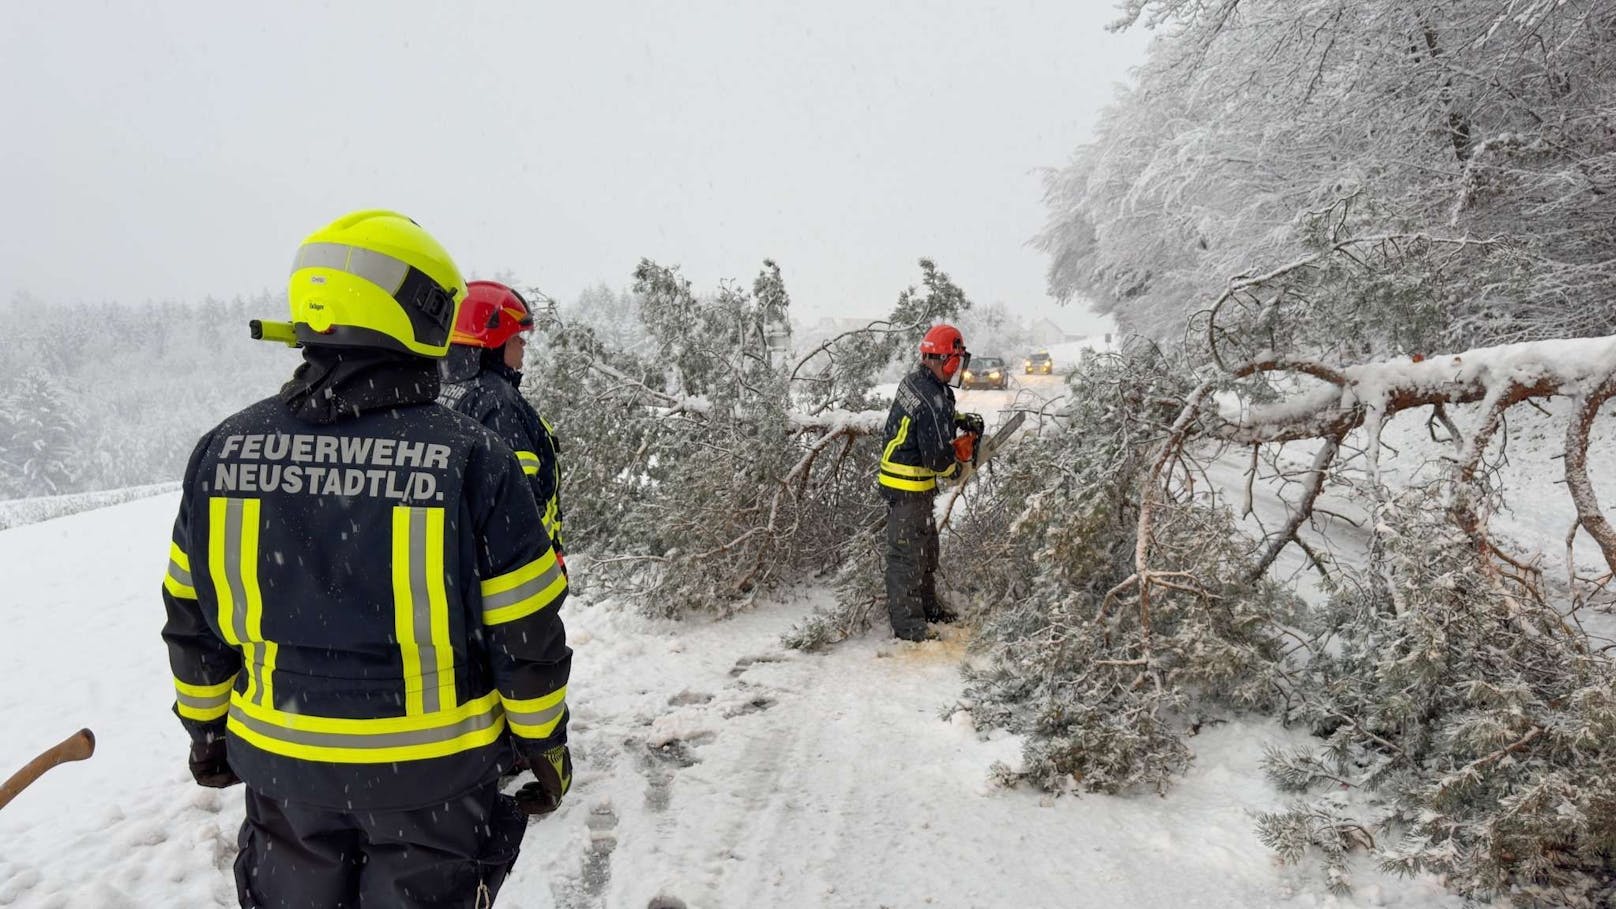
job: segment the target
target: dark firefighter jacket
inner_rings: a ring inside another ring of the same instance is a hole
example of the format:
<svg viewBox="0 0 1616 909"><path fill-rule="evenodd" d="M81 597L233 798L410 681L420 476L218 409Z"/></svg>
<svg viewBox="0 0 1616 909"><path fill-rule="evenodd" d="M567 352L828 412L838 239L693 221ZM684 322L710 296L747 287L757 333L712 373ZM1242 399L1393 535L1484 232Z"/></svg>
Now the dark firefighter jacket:
<svg viewBox="0 0 1616 909"><path fill-rule="evenodd" d="M885 428L883 454L878 477L882 492L889 500L906 494L934 494L938 478L952 476L957 465L952 443L955 435L955 403L953 391L922 365L904 377L898 386Z"/></svg>
<svg viewBox="0 0 1616 909"><path fill-rule="evenodd" d="M281 392L226 419L200 440L188 463L163 592L168 615L164 631L177 693L175 711L196 741L225 735L231 767L252 789L272 797L343 810L412 808L442 802L496 777L510 761L507 731L533 759L566 737L566 690L571 658L559 612L568 590L520 465L511 451L483 427L435 403L440 381L433 361L382 352L309 348L304 365Z"/></svg>
<svg viewBox="0 0 1616 909"><path fill-rule="evenodd" d="M515 452L532 485L534 496L540 507L544 524L556 549L565 554L562 532L563 514L560 502L559 443L552 428L519 392L522 374L505 365L500 351L455 344L443 364L444 383L440 396L440 403L472 418L492 431Z"/></svg>

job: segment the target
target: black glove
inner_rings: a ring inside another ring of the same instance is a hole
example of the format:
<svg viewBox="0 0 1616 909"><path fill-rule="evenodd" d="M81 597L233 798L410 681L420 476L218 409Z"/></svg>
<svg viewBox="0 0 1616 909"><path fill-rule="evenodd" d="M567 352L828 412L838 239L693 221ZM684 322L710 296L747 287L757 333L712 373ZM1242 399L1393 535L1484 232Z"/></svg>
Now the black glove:
<svg viewBox="0 0 1616 909"><path fill-rule="evenodd" d="M241 782L228 763L225 740L221 737L209 739L203 742L192 742L188 764L193 777L198 785L211 788L225 788Z"/></svg>
<svg viewBox="0 0 1616 909"><path fill-rule="evenodd" d="M985 420L980 414L972 413L957 413L955 417L955 424L962 432L982 436L985 431Z"/></svg>
<svg viewBox="0 0 1616 909"><path fill-rule="evenodd" d="M572 765L569 749L563 743L531 758L532 770L536 782L526 784L514 794L519 809L528 815L546 815L556 810L562 798L569 790L572 777Z"/></svg>

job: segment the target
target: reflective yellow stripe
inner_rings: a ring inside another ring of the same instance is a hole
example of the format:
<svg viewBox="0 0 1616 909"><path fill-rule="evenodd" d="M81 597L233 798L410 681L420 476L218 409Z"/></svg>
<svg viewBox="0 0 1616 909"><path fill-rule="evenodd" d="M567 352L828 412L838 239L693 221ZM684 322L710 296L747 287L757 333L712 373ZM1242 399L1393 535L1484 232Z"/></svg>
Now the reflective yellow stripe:
<svg viewBox="0 0 1616 909"><path fill-rule="evenodd" d="M541 462L538 455L530 451L520 450L515 452L516 456L524 474L529 476L536 475L539 471Z"/></svg>
<svg viewBox="0 0 1616 909"><path fill-rule="evenodd" d="M194 600L198 598L194 587L178 581L172 572L173 565L171 565L169 574L165 575L163 586L171 595L177 598Z"/></svg>
<svg viewBox="0 0 1616 909"><path fill-rule="evenodd" d="M225 716L228 711L228 700L222 700L217 704L206 707L199 707L187 702L184 698L178 698L175 705L177 713L185 718L203 722L213 721Z"/></svg>
<svg viewBox="0 0 1616 909"><path fill-rule="evenodd" d="M562 546L562 521L560 513L559 496L561 487L559 450L554 440L554 431L550 424L540 418L551 437L550 443L553 451L552 462L553 483L551 496L547 507L554 510L553 529L551 533L553 545L558 547Z"/></svg>
<svg viewBox="0 0 1616 909"><path fill-rule="evenodd" d="M274 706L273 680L278 654L278 644L267 638L262 629L263 609L261 590L258 579L260 512L260 499L242 500L242 530L240 556L240 572L246 596L246 620L247 640L254 644L254 656L261 656L260 660L246 659L245 664L248 668L250 681L256 679L259 686L258 694L259 702L265 706Z"/></svg>
<svg viewBox="0 0 1616 909"><path fill-rule="evenodd" d="M393 508L392 569L396 639L401 652L406 714L414 716L434 714L455 704L454 653L449 633L448 602L443 569L444 509L401 506Z"/></svg>
<svg viewBox="0 0 1616 909"><path fill-rule="evenodd" d="M421 678L420 652L414 627L416 598L412 590L411 570L414 565L411 549L410 527L413 508L396 506L393 510L392 547L391 562L394 602L395 634L401 654L406 714L414 716L423 713L421 686L410 683Z"/></svg>
<svg viewBox="0 0 1616 909"><path fill-rule="evenodd" d="M878 481L881 485L898 490L912 492L925 492L936 489L936 472L926 467L898 463L892 460L895 451L907 438L911 422L910 416L903 416L900 421L899 427L893 438L885 447L879 469Z"/></svg>
<svg viewBox="0 0 1616 909"><path fill-rule="evenodd" d="M512 731L526 738L546 738L553 734L565 710L566 685L556 691L538 698L526 699L503 698L507 721Z"/></svg>
<svg viewBox="0 0 1616 909"><path fill-rule="evenodd" d="M555 429L549 421L540 416L540 421L548 436L547 441L553 452L552 461L553 492L545 506L544 525L550 536L553 546L559 548L563 547L562 530L563 522L560 515L559 496L561 482L558 453L559 447L555 440Z"/></svg>
<svg viewBox="0 0 1616 909"><path fill-rule="evenodd" d="M544 752L543 756L551 765L559 782L563 795L570 789L571 773L567 768L567 752L563 746L555 746Z"/></svg>
<svg viewBox="0 0 1616 909"><path fill-rule="evenodd" d="M171 541L167 573L164 580L164 586L172 596L188 599L197 599L188 556L176 542Z"/></svg>
<svg viewBox="0 0 1616 909"><path fill-rule="evenodd" d="M408 684L408 680L420 678L421 670L414 626L415 598L411 588L411 569L413 565L410 528L412 509L408 507L394 507L393 513L391 566L394 600L395 636L400 648L405 689L406 714L417 715L422 712L420 688Z"/></svg>
<svg viewBox="0 0 1616 909"><path fill-rule="evenodd" d="M558 518L558 503L553 496L546 505L542 518L542 524L553 544L559 542L560 534L560 524Z"/></svg>
<svg viewBox="0 0 1616 909"><path fill-rule="evenodd" d="M248 743L271 753L300 759L340 763L377 764L434 758L458 753L497 742L507 726L497 690L453 708L426 715L364 719L332 718L285 712L257 705L233 692L228 713L228 729Z"/></svg>
<svg viewBox="0 0 1616 909"><path fill-rule="evenodd" d="M230 679L214 685L199 685L191 684L175 678L174 683L177 692L195 698L204 698L227 697L233 686L236 677L232 675Z"/></svg>
<svg viewBox="0 0 1616 909"><path fill-rule="evenodd" d="M889 463L895 450L906 439L911 419L907 416L901 417L899 428L893 439L888 444L883 451L882 464Z"/></svg>
<svg viewBox="0 0 1616 909"><path fill-rule="evenodd" d="M262 598L257 576L260 500L214 497L209 500L209 568L218 604L217 621L226 641L241 649L247 674L246 696L261 703L272 704L272 676L276 664L277 644L265 639L262 630Z"/></svg>
<svg viewBox="0 0 1616 909"><path fill-rule="evenodd" d="M929 468L921 466L916 466L887 461L883 461L879 468L884 472L899 476L917 479L926 479L935 477L937 473Z"/></svg>
<svg viewBox="0 0 1616 909"><path fill-rule="evenodd" d="M444 565L445 543L444 539L445 511L441 508L432 508L428 512L426 550L426 569L430 617L430 637L439 704L446 709L457 704L455 684L455 652L449 629L449 606Z"/></svg>
<svg viewBox="0 0 1616 909"><path fill-rule="evenodd" d="M502 714L501 698L497 690L490 691L464 703L437 713L418 716L394 716L359 718L328 717L264 707L245 701L237 694L232 697L232 706L240 706L245 715L288 731L340 735L356 739L377 739L394 734L441 730L480 716Z"/></svg>
<svg viewBox="0 0 1616 909"><path fill-rule="evenodd" d="M192 685L175 677L174 682L176 693L176 709L182 717L200 721L211 721L223 717L228 709L230 692L234 684L235 676L228 680L214 685Z"/></svg>
<svg viewBox="0 0 1616 909"><path fill-rule="evenodd" d="M483 599L483 620L485 625L497 625L517 620L541 610L552 603L567 590L567 581L556 560L554 550L547 548L543 555L515 571L495 577L481 583L480 587Z"/></svg>
<svg viewBox="0 0 1616 909"><path fill-rule="evenodd" d="M209 520L208 548L209 572L214 586L217 603L217 623L226 642L238 648L242 643L242 635L235 623L235 595L225 570L229 540L227 531L230 500L218 497L209 499Z"/></svg>

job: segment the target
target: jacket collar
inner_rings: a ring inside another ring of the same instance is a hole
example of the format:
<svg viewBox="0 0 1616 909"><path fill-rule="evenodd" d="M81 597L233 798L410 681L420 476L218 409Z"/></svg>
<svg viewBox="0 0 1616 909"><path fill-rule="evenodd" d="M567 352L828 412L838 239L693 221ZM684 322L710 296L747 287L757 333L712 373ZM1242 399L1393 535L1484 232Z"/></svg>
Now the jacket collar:
<svg viewBox="0 0 1616 909"><path fill-rule="evenodd" d="M312 423L326 425L357 417L364 412L435 401L441 388L436 360L380 349L313 346L304 348L304 361L277 396L295 418Z"/></svg>
<svg viewBox="0 0 1616 909"><path fill-rule="evenodd" d="M522 371L515 370L506 365L501 350L488 351L494 356L484 356L482 363L483 370L507 380L515 387L520 388L523 375Z"/></svg>
<svg viewBox="0 0 1616 909"><path fill-rule="evenodd" d="M504 351L457 344L451 346L449 353L441 363L439 371L444 381L452 383L469 382L482 373L488 373L504 379L519 389L523 374L519 371L510 369L503 361Z"/></svg>
<svg viewBox="0 0 1616 909"><path fill-rule="evenodd" d="M950 390L950 386L941 380L924 364L921 364L916 367L915 374L920 380L939 390L946 391Z"/></svg>

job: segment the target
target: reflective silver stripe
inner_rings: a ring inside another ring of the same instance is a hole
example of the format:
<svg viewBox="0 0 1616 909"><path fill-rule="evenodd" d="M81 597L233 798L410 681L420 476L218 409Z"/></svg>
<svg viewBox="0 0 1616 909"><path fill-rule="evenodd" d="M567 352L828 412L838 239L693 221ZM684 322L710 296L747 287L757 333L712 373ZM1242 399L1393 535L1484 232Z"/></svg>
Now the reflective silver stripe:
<svg viewBox="0 0 1616 909"><path fill-rule="evenodd" d="M554 706L546 709L530 712L519 711L512 709L508 701L505 705L507 721L526 726L543 726L557 719L567 708L564 700Z"/></svg>
<svg viewBox="0 0 1616 909"><path fill-rule="evenodd" d="M248 629L248 613L249 604L243 570L243 559L257 556L242 552L242 538L246 499L226 498L225 503L224 554L223 565L226 584L230 592L232 634L240 641L249 674L247 690L251 691L255 702L263 706L270 706L264 677L266 673L259 646L251 641Z"/></svg>
<svg viewBox="0 0 1616 909"><path fill-rule="evenodd" d="M247 600L241 565L241 543L244 500L229 498L225 500L224 556L223 563L226 585L230 593L232 607L230 619L232 632L237 641L248 642L246 614Z"/></svg>
<svg viewBox="0 0 1616 909"><path fill-rule="evenodd" d="M442 709L437 668L437 649L432 642L432 618L427 576L427 508L410 508L409 513L409 578L414 642L417 648L421 677L422 709L424 713L435 713Z"/></svg>
<svg viewBox="0 0 1616 909"><path fill-rule="evenodd" d="M330 243L310 243L300 247L293 269L293 273L304 268L324 268L348 273L374 283L392 295L396 294L409 274L410 264L378 252L344 244Z"/></svg>
<svg viewBox="0 0 1616 909"><path fill-rule="evenodd" d="M342 271L346 271L349 252L351 247L343 244L327 243L310 243L300 247L294 260L293 272L305 268L325 268Z"/></svg>
<svg viewBox="0 0 1616 909"><path fill-rule="evenodd" d="M410 267L407 263L378 252L355 247L351 253L347 269L350 273L370 281L387 291L391 295L395 295L403 284L409 273Z"/></svg>
<svg viewBox="0 0 1616 909"><path fill-rule="evenodd" d="M179 704L199 710L215 710L228 703L231 690L227 689L219 695L210 697L202 697L188 694L176 691L176 699Z"/></svg>
<svg viewBox="0 0 1616 909"><path fill-rule="evenodd" d="M177 583L185 587L193 587L194 584L191 572L183 568L176 562L171 560L168 567L168 575Z"/></svg>
<svg viewBox="0 0 1616 909"><path fill-rule="evenodd" d="M552 564L544 573L510 590L486 596L483 602L483 611L488 612L520 603L540 593L556 581L561 575L561 570L558 564Z"/></svg>
<svg viewBox="0 0 1616 909"><path fill-rule="evenodd" d="M382 748L427 745L448 742L465 735L487 729L499 722L503 715L498 708L465 718L456 723L435 728L383 733L336 733L291 729L248 716L237 704L232 704L229 711L229 719L264 737L293 744L321 747L356 748Z"/></svg>

